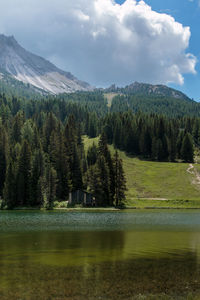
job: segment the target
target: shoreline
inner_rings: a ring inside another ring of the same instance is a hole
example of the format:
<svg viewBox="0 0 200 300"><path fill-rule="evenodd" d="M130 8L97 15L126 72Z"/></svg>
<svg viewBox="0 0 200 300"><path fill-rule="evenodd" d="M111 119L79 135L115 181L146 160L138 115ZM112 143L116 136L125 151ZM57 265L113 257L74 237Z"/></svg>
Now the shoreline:
<svg viewBox="0 0 200 300"><path fill-rule="evenodd" d="M175 207L162 207L156 206L138 207L134 207L126 206L128 207L120 208L102 208L104 207L95 208L55 208L51 210L48 210L44 208L32 208L28 207L9 209L0 209L0 212L4 212L8 211L12 212L13 211L31 211L50 212L60 212L58 211L67 212L117 212L130 211L153 210L200 210L200 207Z"/></svg>
<svg viewBox="0 0 200 300"><path fill-rule="evenodd" d="M12 209L1 208L0 211L49 211L54 212L58 211L69 212L81 212L79 211L88 212L118 212L136 210L182 210L180 209L189 210L200 210L200 200L195 199L191 200L181 199L183 200L177 199L151 198L131 198L126 199L124 205L121 207L110 206L106 207L86 207L79 205L72 207L68 207L66 201L56 202L55 206L51 209L47 209L43 207L16 207Z"/></svg>

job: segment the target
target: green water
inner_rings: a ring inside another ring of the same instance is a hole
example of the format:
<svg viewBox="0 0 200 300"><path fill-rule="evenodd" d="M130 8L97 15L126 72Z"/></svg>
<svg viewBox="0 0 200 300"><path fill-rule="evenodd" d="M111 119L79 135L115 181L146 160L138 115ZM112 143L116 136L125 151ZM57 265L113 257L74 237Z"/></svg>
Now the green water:
<svg viewBox="0 0 200 300"><path fill-rule="evenodd" d="M135 299L200 299L200 211L174 211L142 210L140 211L106 212L48 212L26 211L0 212L0 299L26 299L54 299L91 300L96 299L107 300L122 299L126 300Z"/></svg>

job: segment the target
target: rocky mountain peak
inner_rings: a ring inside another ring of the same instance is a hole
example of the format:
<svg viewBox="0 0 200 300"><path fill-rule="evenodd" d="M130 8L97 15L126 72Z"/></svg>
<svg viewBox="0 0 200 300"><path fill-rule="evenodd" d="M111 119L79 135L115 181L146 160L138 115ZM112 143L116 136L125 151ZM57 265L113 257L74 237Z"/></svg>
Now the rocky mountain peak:
<svg viewBox="0 0 200 300"><path fill-rule="evenodd" d="M13 36L6 36L0 33L0 72L11 76L15 79L23 82L24 83L29 84L37 89L53 94L65 93L69 93L77 91L87 91L92 89L90 85L77 79L70 72L66 72L58 68L50 62L45 59L30 52L21 47Z"/></svg>

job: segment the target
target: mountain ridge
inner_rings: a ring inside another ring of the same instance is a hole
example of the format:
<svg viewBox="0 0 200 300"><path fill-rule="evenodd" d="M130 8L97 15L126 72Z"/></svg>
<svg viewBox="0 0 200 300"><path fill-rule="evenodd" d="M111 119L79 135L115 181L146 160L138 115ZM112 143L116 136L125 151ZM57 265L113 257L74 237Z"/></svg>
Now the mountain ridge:
<svg viewBox="0 0 200 300"><path fill-rule="evenodd" d="M66 93L83 92L88 92L98 90L108 93L114 93L130 95L144 95L148 97L167 97L175 99L182 99L188 101L194 101L182 92L162 84L155 85L146 83L140 83L136 81L131 84L124 87L118 87L114 84L105 89L102 88L96 89L92 87L87 83L79 80L69 72L63 71L47 60L24 49L16 40L13 36L6 36L0 33L0 88L4 83L7 88L11 87L11 89L19 84L20 89L25 89L26 95L29 89L33 92L43 95L53 94L54 95Z"/></svg>
<svg viewBox="0 0 200 300"><path fill-rule="evenodd" d="M123 94L136 95L154 96L174 98L175 99L181 99L185 100L194 101L181 91L174 89L162 84L153 85L153 84L144 83L140 83L136 81L135 82L131 84L124 87L118 87L114 84L109 87L110 88L105 89L106 92L119 93Z"/></svg>
<svg viewBox="0 0 200 300"><path fill-rule="evenodd" d="M4 77L6 72L15 79L34 86L40 90L53 94L65 93L69 93L77 91L89 91L93 88L87 83L79 80L69 72L66 72L58 68L47 60L26 50L15 40L14 36L7 36L0 34L0 69L1 77Z"/></svg>

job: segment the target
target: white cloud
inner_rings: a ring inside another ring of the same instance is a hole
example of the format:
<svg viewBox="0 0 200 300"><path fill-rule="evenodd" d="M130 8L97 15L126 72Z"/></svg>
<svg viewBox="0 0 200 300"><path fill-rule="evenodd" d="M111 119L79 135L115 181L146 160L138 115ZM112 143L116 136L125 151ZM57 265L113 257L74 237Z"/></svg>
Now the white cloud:
<svg viewBox="0 0 200 300"><path fill-rule="evenodd" d="M112 0L42 0L9 0L1 4L0 19L0 31L9 34L14 34L23 45L30 50L51 59L63 69L70 71L80 78L99 86L114 83L119 84L126 84L136 80L145 82L158 83L167 83L171 82L183 85L185 73L195 73L196 58L187 52L190 36L190 29L177 22L169 15L155 12L143 1L127 0L121 5L117 4Z"/></svg>

